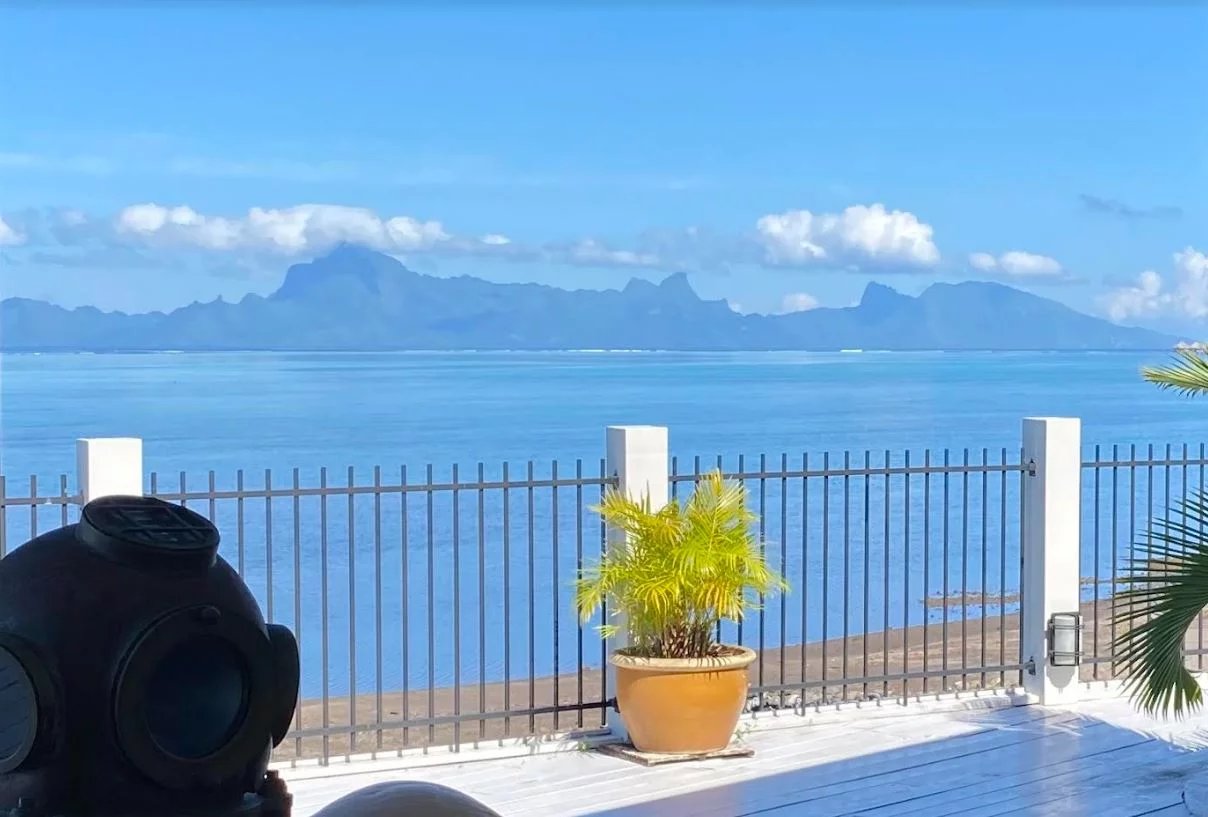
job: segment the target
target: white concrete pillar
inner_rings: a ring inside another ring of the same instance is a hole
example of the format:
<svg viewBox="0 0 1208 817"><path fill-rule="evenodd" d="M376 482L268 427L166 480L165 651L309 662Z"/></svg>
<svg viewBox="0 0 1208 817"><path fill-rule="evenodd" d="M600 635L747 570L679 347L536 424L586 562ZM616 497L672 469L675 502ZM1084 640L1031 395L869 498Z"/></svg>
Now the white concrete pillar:
<svg viewBox="0 0 1208 817"><path fill-rule="evenodd" d="M670 490L668 428L656 426L609 426L606 435L606 471L617 478L619 491L633 500L649 502L651 510L659 510L667 504ZM609 653L628 644L628 635L624 618L611 611L608 622L618 628L618 634L609 641ZM608 708L605 721L613 734L624 739L628 734L617 711ZM623 532L609 528L607 535L610 549L624 547L626 542ZM605 666L608 691L615 696L616 686L614 669L610 663Z"/></svg>
<svg viewBox="0 0 1208 817"><path fill-rule="evenodd" d="M138 438L87 438L77 440L77 472L79 491L84 504L99 497L116 495L143 496L143 459L142 440Z"/></svg>
<svg viewBox="0 0 1208 817"><path fill-rule="evenodd" d="M1054 667L1049 664L1048 622L1053 613L1074 613L1080 611L1080 547L1081 427L1079 418L1026 418L1023 422L1023 455L1025 463L1034 462L1034 475L1026 473L1022 476L1024 497L1021 636L1025 691L1043 705L1069 703L1076 699L1079 691L1078 667Z"/></svg>

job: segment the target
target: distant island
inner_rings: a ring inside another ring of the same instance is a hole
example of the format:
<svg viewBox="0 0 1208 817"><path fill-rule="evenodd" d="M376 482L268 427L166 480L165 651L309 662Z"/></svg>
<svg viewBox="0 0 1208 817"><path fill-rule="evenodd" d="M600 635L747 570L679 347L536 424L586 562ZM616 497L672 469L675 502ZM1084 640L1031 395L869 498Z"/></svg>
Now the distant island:
<svg viewBox="0 0 1208 817"><path fill-rule="evenodd" d="M167 313L124 314L85 307L70 310L41 301L13 297L0 302L0 351L186 351L553 350L600 349L702 351L802 350L1170 350L1180 339L1084 315L1057 302L999 284L983 282L934 283L916 298L872 282L858 305L778 315L742 315L723 301L701 300L682 272L657 283L634 279L619 291L572 291L536 284L498 284L471 277L441 278L418 274L388 255L344 244L319 259L291 266L279 290L266 297L251 294L236 302L195 303Z"/></svg>

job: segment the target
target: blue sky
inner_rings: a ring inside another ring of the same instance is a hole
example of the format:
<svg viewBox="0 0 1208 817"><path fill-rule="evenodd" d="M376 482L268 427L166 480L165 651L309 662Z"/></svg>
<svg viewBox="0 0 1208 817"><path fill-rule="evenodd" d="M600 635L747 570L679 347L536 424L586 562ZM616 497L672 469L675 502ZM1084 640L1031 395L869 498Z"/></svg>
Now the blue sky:
<svg viewBox="0 0 1208 817"><path fill-rule="evenodd" d="M289 264L313 256L336 240L360 240L397 255L418 271L599 289L686 269L699 293L757 311L849 305L872 279L915 293L935 280L999 279L1126 322L1200 327L1208 320L1208 123L1202 102L1208 77L1208 5L1079 4L1055 8L898 4L723 6L554 5L238 4L210 3L6 7L0 33L0 246L3 294L138 311L274 289Z"/></svg>

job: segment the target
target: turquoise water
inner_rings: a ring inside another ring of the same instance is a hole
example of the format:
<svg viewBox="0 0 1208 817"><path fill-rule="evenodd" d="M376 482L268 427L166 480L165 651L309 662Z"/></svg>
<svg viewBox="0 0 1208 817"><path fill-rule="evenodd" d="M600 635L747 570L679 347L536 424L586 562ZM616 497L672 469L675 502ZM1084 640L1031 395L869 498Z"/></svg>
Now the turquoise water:
<svg viewBox="0 0 1208 817"><path fill-rule="evenodd" d="M1117 445L1191 446L1193 456L1208 437L1208 410L1201 404L1157 391L1138 378L1141 365L1162 362L1161 354L896 354L452 353L448 354L255 354L7 355L2 358L1 467L10 494L22 494L35 474L41 493L57 493L62 473L74 484L74 438L85 436L140 436L158 490L205 489L212 473L216 488L289 486L295 469L303 486L347 484L349 467L356 485L393 484L421 481L429 464L437 481L477 478L498 479L507 461L511 478L547 477L557 459L560 476L599 474L606 424L666 424L681 472L722 455L726 468L776 468L844 462L902 462L907 449L918 464L930 448L932 461L974 462L1018 459L1021 417L1033 415L1081 416L1088 457ZM599 551L600 525L588 508L599 489L512 490L507 497L492 489L438 493L428 508L426 493L347 497L199 502L223 530L223 553L239 566L272 616L302 632L306 694L330 690L389 688L516 677L574 668L582 635L586 663L599 663L598 643L575 623L568 589L578 561ZM768 554L788 574L795 591L743 627L745 644L791 642L933 621L943 614L922 601L962 587L1009 594L1018 582L1018 473L911 479L909 503L904 478L749 480L752 504L763 511ZM1084 479L1083 573L1109 575L1151 510L1199 483L1199 468L1100 471L1100 502L1095 505L1092 471ZM9 548L28 538L32 528L27 509L9 510L3 523ZM35 519L41 531L59 524L59 510L45 507ZM1109 525L1114 477L1117 526ZM965 614L982 615L975 597Z"/></svg>

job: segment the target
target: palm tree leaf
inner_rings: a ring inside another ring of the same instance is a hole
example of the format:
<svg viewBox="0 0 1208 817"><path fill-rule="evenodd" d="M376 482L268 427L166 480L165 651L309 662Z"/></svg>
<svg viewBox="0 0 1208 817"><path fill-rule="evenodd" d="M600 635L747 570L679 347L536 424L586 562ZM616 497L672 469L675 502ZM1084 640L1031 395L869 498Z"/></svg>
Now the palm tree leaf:
<svg viewBox="0 0 1208 817"><path fill-rule="evenodd" d="M1166 518L1152 521L1146 538L1136 543L1140 556L1135 556L1123 581L1126 589L1114 596L1113 619L1121 631L1113 643L1118 668L1127 676L1126 687L1136 702L1148 712L1170 712L1179 717L1203 703L1199 683L1186 667L1183 650L1186 633L1208 604L1208 501L1203 493L1199 493L1174 506Z"/></svg>
<svg viewBox="0 0 1208 817"><path fill-rule="evenodd" d="M1187 396L1194 396L1208 393L1208 358L1197 349L1179 349L1175 351L1174 362L1164 367L1147 367L1142 370L1142 376L1148 382L1153 383L1163 389L1172 390Z"/></svg>

